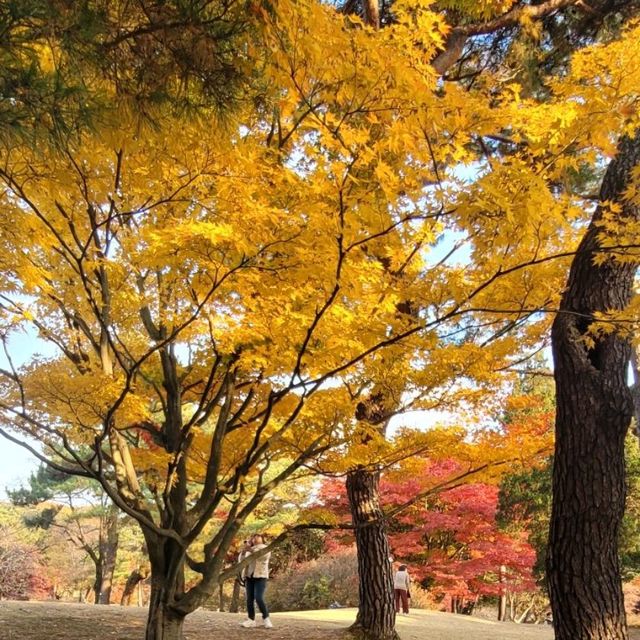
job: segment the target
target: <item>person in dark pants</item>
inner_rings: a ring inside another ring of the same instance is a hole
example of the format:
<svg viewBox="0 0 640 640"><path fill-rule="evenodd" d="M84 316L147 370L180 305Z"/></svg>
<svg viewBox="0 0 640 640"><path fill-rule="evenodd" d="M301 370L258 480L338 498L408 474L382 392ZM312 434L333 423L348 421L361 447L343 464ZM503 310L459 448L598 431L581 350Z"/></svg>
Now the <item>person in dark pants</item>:
<svg viewBox="0 0 640 640"><path fill-rule="evenodd" d="M248 618L240 625L246 628L259 626L255 619L255 601L262 615L262 622L265 628L272 628L273 624L270 619L268 609L264 599L265 592L269 575L269 565L270 551L250 562L243 573L246 591L247 612ZM260 534L254 534L245 544L239 558L241 560L265 548L264 537Z"/></svg>
<svg viewBox="0 0 640 640"><path fill-rule="evenodd" d="M399 613L400 605L402 603L402 613L407 616L409 612L409 597L410 579L406 565L400 565L394 576L394 585L395 605L396 613Z"/></svg>

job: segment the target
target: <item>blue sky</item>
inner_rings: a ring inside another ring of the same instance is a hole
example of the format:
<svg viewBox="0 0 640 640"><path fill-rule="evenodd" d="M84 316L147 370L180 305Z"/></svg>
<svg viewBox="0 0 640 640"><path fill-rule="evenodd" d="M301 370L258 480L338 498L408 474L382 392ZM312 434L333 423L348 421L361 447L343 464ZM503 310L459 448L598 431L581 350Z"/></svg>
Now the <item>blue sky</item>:
<svg viewBox="0 0 640 640"><path fill-rule="evenodd" d="M4 500L6 495L5 488L14 489L26 483L31 472L37 468L38 463L34 456L24 449L3 438L0 438L0 500Z"/></svg>
<svg viewBox="0 0 640 640"><path fill-rule="evenodd" d="M27 481L31 473L38 467L39 461L29 452L25 449L0 436L0 500L4 500L6 496L5 488L15 489ZM29 360L36 352L43 353L53 353L53 347L39 339L35 333L21 331L13 334L9 340L9 348L15 366L19 366ZM4 355L0 350L0 367L7 367L7 362Z"/></svg>

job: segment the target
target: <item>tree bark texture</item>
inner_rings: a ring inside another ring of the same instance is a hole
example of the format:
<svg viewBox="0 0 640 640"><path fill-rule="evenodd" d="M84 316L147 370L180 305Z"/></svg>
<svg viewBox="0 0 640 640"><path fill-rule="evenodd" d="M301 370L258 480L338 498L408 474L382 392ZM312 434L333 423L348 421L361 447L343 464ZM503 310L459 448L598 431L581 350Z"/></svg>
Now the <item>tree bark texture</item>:
<svg viewBox="0 0 640 640"><path fill-rule="evenodd" d="M154 590L152 585L145 640L183 640L183 628L185 616L176 613L165 603L165 591L158 589Z"/></svg>
<svg viewBox="0 0 640 640"><path fill-rule="evenodd" d="M170 603L170 590L158 580L154 584L152 571L152 582L148 613L145 640L183 640L183 628L185 616L173 608Z"/></svg>
<svg viewBox="0 0 640 640"><path fill-rule="evenodd" d="M389 546L386 534L384 518L379 499L379 473L360 468L349 473L347 477L347 492L356 536L359 583L359 606L356 620L350 630L358 637L368 640L396 640L398 636L395 631L395 609Z"/></svg>
<svg viewBox="0 0 640 640"><path fill-rule="evenodd" d="M593 345L583 340L597 312L622 309L630 302L637 264L609 257L599 265L593 260L602 250L599 237L604 210L599 206L572 262L567 286L552 331L557 403L556 438L553 474L553 502L547 563L550 595L557 640L627 640L627 632L618 556L618 538L625 500L624 440L633 414L633 405L626 378L631 348L627 336L618 331L596 337ZM640 137L621 139L617 156L608 167L601 187L600 200L622 204L621 216L631 221L638 219L638 209L622 202L622 194L629 183L631 169L640 161Z"/></svg>
<svg viewBox="0 0 640 640"><path fill-rule="evenodd" d="M145 532L145 536L151 564L151 589L145 640L183 640L182 632L186 613L180 610L178 601L184 593L184 556L183 551L174 540L157 538Z"/></svg>
<svg viewBox="0 0 640 640"><path fill-rule="evenodd" d="M102 564L101 559L98 555L95 564L95 577L93 586L94 602L96 604L104 604L104 602L101 602L101 586L103 581L102 568Z"/></svg>

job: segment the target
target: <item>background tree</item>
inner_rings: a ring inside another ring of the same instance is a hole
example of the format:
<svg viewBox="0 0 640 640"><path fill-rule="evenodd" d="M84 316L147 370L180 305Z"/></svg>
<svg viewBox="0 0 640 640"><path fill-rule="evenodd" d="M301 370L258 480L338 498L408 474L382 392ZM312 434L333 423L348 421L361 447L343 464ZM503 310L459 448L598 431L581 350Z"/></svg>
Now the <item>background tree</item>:
<svg viewBox="0 0 640 640"><path fill-rule="evenodd" d="M464 440L470 436L461 430L435 430L422 435L426 453L388 465L381 479L381 505L385 512L382 518L387 524L393 557L398 562L409 563L412 572L442 596L446 594L459 609L465 601L475 601L479 595L497 595L504 586L498 578L502 566L513 593L533 587L531 572L534 555L521 531L512 536L499 530L496 519L499 478L510 470L539 463L549 452L551 443L549 414L546 418L525 423L511 420L502 433L482 433L472 445ZM318 510L307 517L336 524L323 510L328 510L342 523L350 510L340 481L324 483L320 496ZM509 407L511 411L524 406L521 396L512 398ZM352 538L339 534L346 544L351 544ZM456 458L448 458L454 451Z"/></svg>
<svg viewBox="0 0 640 640"><path fill-rule="evenodd" d="M46 508L40 510L35 514L25 515L25 522L28 526L46 529L53 527L61 529L70 542L87 554L95 568L95 578L93 587L95 603L109 605L118 549L120 524L119 509L110 503L99 486L84 479L63 474L42 464L36 472L31 474L28 487L7 491L8 495L13 504L21 506L30 506L48 503Z"/></svg>
<svg viewBox="0 0 640 640"><path fill-rule="evenodd" d="M50 594L51 586L37 538L26 531L18 513L4 505L0 505L0 514L3 518L0 527L0 598L24 600L32 598L45 598Z"/></svg>

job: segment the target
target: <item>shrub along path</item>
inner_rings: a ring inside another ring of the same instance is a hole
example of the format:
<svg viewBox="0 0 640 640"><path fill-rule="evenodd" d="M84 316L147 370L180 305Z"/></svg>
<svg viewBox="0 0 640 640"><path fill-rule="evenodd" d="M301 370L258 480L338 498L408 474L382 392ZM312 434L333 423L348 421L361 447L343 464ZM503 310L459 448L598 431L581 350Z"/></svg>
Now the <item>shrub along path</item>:
<svg viewBox="0 0 640 640"><path fill-rule="evenodd" d="M1 601L0 606L0 637L4 640L105 640L143 640L146 610L135 607L105 606L43 602L17 602ZM188 617L185 627L185 640L210 640L215 637L230 640L323 640L345 640L344 630L355 618L355 609L342 609L272 614L274 629L243 629L238 624L244 619L241 615L200 610ZM397 628L402 640L515 640L553 640L553 633L550 627L494 622L471 617L419 610L398 618ZM640 630L635 629L630 632L630 640L640 640Z"/></svg>

